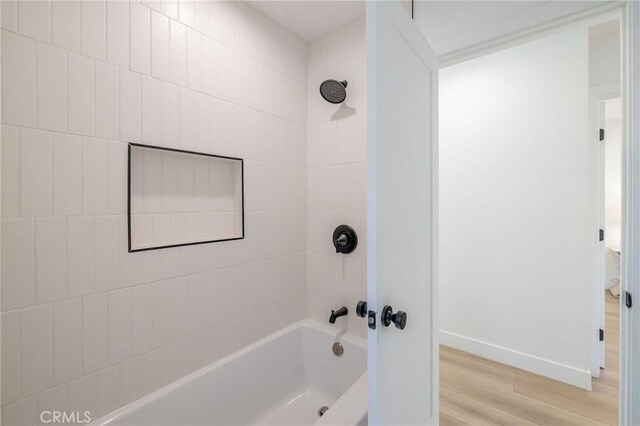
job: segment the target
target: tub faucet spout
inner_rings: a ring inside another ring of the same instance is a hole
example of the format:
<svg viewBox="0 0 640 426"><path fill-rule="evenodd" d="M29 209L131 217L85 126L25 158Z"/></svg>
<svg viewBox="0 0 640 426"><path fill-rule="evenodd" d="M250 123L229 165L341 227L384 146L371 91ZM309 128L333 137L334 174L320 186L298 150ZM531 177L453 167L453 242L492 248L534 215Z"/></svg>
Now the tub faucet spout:
<svg viewBox="0 0 640 426"><path fill-rule="evenodd" d="M345 316L349 313L347 307L343 306L337 310L331 310L331 313L329 321L331 324L335 324L335 322L338 317Z"/></svg>

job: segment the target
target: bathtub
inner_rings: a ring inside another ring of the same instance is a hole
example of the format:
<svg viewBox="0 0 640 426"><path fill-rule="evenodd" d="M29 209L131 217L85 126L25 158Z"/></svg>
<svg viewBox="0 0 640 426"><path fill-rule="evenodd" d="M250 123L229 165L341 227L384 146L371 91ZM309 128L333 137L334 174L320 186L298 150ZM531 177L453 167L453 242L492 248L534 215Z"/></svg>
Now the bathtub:
<svg viewBox="0 0 640 426"><path fill-rule="evenodd" d="M317 423L327 425L366 424L366 340L344 333L313 320L305 319L273 334L175 382L94 421L94 425L310 425ZM345 350L341 356L334 355L332 348L333 342L340 342ZM318 413L322 406L330 407L321 418Z"/></svg>

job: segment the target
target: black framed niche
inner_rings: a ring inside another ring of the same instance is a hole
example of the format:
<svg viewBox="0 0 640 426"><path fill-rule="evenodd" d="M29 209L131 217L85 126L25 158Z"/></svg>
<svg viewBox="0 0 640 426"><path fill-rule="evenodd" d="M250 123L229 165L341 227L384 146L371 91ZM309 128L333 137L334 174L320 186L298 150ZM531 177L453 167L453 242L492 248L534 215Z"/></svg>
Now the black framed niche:
<svg viewBox="0 0 640 426"><path fill-rule="evenodd" d="M244 216L244 161L240 158L134 143L128 143L128 156L127 211L128 217L128 252L135 252L243 239L245 235Z"/></svg>

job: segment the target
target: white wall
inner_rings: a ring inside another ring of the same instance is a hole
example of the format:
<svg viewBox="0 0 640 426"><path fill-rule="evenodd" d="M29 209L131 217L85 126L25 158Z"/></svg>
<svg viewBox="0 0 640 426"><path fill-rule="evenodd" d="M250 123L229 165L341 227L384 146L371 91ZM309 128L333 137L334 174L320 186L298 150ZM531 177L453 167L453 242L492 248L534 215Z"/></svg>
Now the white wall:
<svg viewBox="0 0 640 426"><path fill-rule="evenodd" d="M196 1L96 1L2 1L2 306L2 424L37 424L37 411L47 408L89 411L94 419L306 315L306 45L245 4ZM126 253L126 145L129 141L245 157L246 240L130 254Z"/></svg>
<svg viewBox="0 0 640 426"><path fill-rule="evenodd" d="M606 84L612 84L619 85L620 81L620 24L617 20L593 26L589 28L589 85L594 86Z"/></svg>
<svg viewBox="0 0 640 426"><path fill-rule="evenodd" d="M337 319L336 326L366 337L366 321L354 315L357 301L366 299L366 96L365 19L361 17L309 43L307 77L308 124L307 128L308 144L308 312L310 317L327 323L331 309L346 305L349 310L349 317ZM333 230L340 224L352 225L360 239L356 250L349 254L336 254L332 241ZM323 100L319 93L319 84L326 79L348 80L346 101L340 105L331 104Z"/></svg>
<svg viewBox="0 0 640 426"><path fill-rule="evenodd" d="M583 387L590 387L587 331L591 298L589 291L595 272L588 245L591 241L589 207L587 131L588 107L588 37L585 29L533 42L443 69L440 81L440 324L443 343Z"/></svg>

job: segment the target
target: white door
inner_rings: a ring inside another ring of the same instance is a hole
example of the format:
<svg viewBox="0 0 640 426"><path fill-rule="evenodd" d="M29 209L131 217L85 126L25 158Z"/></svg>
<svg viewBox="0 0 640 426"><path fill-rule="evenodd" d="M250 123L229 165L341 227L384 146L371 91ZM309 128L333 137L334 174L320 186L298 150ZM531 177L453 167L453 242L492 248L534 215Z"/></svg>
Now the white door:
<svg viewBox="0 0 640 426"><path fill-rule="evenodd" d="M377 327L368 331L369 425L410 425L438 424L438 354L436 316L437 246L437 63L435 55L412 19L410 7L400 1L371 1L367 3L368 153L368 310L376 312ZM393 322L388 326L384 326L383 308L387 305L393 308L392 312L405 311L406 327L400 330Z"/></svg>

